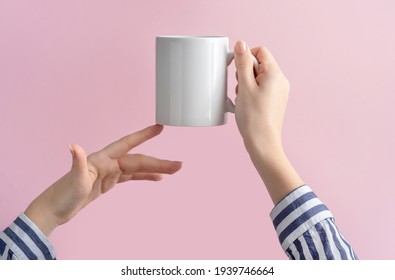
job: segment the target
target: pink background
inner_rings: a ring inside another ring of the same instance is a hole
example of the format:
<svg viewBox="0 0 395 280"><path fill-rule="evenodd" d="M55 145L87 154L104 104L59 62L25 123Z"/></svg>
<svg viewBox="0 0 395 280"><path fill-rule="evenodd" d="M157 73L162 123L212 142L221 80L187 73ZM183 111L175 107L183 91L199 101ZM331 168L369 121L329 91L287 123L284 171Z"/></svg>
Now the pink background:
<svg viewBox="0 0 395 280"><path fill-rule="evenodd" d="M191 1L179 0L157 1L0 1L0 176L1 180L0 227L4 229L45 188L69 170L71 160L67 145L77 142L90 153L120 137L154 123L154 59L155 35L224 35L230 37L231 47L239 38L247 41L250 46L265 45L272 51L291 83L291 93L284 129L284 144L289 157L305 180L334 213L338 225L361 259L394 259L395 255L393 242L395 202L394 147L395 62L394 1L306 1L253 0L247 1L211 0ZM268 216L272 206L265 189L246 154L233 117L229 116L227 125L213 128L180 128L166 127L162 135L136 149L140 153L184 161L183 171L160 182L130 182L121 185L92 204L69 223L57 229L51 237L60 259L285 259ZM234 65L229 68L229 95L234 97Z"/></svg>

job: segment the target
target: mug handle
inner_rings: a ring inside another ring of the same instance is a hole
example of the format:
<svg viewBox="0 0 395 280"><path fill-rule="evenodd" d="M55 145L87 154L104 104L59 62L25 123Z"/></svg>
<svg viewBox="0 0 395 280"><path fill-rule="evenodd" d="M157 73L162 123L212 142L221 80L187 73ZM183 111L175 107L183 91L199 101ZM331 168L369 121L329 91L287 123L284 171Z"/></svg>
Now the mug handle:
<svg viewBox="0 0 395 280"><path fill-rule="evenodd" d="M235 105L232 100L228 97L227 96L226 107L226 112L235 113ZM255 77L258 72L259 66L259 65L258 61L255 56L252 55L253 61L254 73ZM228 67L233 60L234 58L234 52L228 52L227 55L227 65Z"/></svg>

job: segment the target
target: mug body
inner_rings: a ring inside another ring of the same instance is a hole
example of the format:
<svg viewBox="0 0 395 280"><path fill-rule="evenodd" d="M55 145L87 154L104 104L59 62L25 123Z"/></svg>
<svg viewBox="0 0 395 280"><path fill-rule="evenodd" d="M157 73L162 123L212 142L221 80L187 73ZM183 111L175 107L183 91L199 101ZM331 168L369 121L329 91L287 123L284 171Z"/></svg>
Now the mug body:
<svg viewBox="0 0 395 280"><path fill-rule="evenodd" d="M227 76L228 37L213 37L171 36L162 36L156 38L156 122L159 124L177 126L214 126L226 124Z"/></svg>

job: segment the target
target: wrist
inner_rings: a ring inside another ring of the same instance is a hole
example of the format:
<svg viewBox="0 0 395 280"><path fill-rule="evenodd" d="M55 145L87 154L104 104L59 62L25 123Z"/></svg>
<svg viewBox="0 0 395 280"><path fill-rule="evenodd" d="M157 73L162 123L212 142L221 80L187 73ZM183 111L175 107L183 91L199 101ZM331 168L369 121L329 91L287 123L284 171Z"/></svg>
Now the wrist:
<svg viewBox="0 0 395 280"><path fill-rule="evenodd" d="M44 192L32 202L24 212L27 217L40 229L43 234L49 237L51 233L55 230L58 225L56 217L52 214L53 210L51 209L50 204L49 206L45 197L46 193Z"/></svg>
<svg viewBox="0 0 395 280"><path fill-rule="evenodd" d="M300 186L304 183L288 159L282 147L281 141L274 139L270 141L264 140L259 141L255 138L254 140L245 140L245 146L250 156L251 160L263 181L274 204L276 204L294 189Z"/></svg>
<svg viewBox="0 0 395 280"><path fill-rule="evenodd" d="M270 159L271 157L275 157L279 155L284 153L282 144L281 139L273 134L268 134L263 137L259 137L259 135L254 135L254 137L243 137L244 144L246 149L250 156L255 155L259 155L260 158L265 158Z"/></svg>

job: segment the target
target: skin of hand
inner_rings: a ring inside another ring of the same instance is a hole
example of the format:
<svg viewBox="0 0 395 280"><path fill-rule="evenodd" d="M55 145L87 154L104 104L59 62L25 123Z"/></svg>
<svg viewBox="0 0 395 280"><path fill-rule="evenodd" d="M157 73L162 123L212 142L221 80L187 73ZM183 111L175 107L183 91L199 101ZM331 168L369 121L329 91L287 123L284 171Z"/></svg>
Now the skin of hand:
<svg viewBox="0 0 395 280"><path fill-rule="evenodd" d="M263 47L258 47L250 50L244 41L237 41L234 51L235 55L236 75L238 82L236 89L235 110L236 122L246 148L254 165L261 177L271 197L274 204L278 203L280 200L296 188L304 184L302 179L299 176L285 155L281 139L282 128L290 89L290 85L274 58L267 48ZM258 59L259 67L257 73L254 73L252 54Z"/></svg>
<svg viewBox="0 0 395 280"><path fill-rule="evenodd" d="M178 161L172 161L159 159L145 155L139 154L127 154L130 150L148 140L160 134L164 127L160 125L153 125L130 135L124 137L112 143L101 150L91 154L87 157L83 148L76 144L70 145L70 150L72 155L73 161L71 170L48 188L33 201L24 212L40 229L48 237L56 227L65 223L72 219L78 212L102 194L112 189L115 184L131 180L143 180L158 181L162 179L162 174L172 174L180 170L182 163Z"/></svg>

